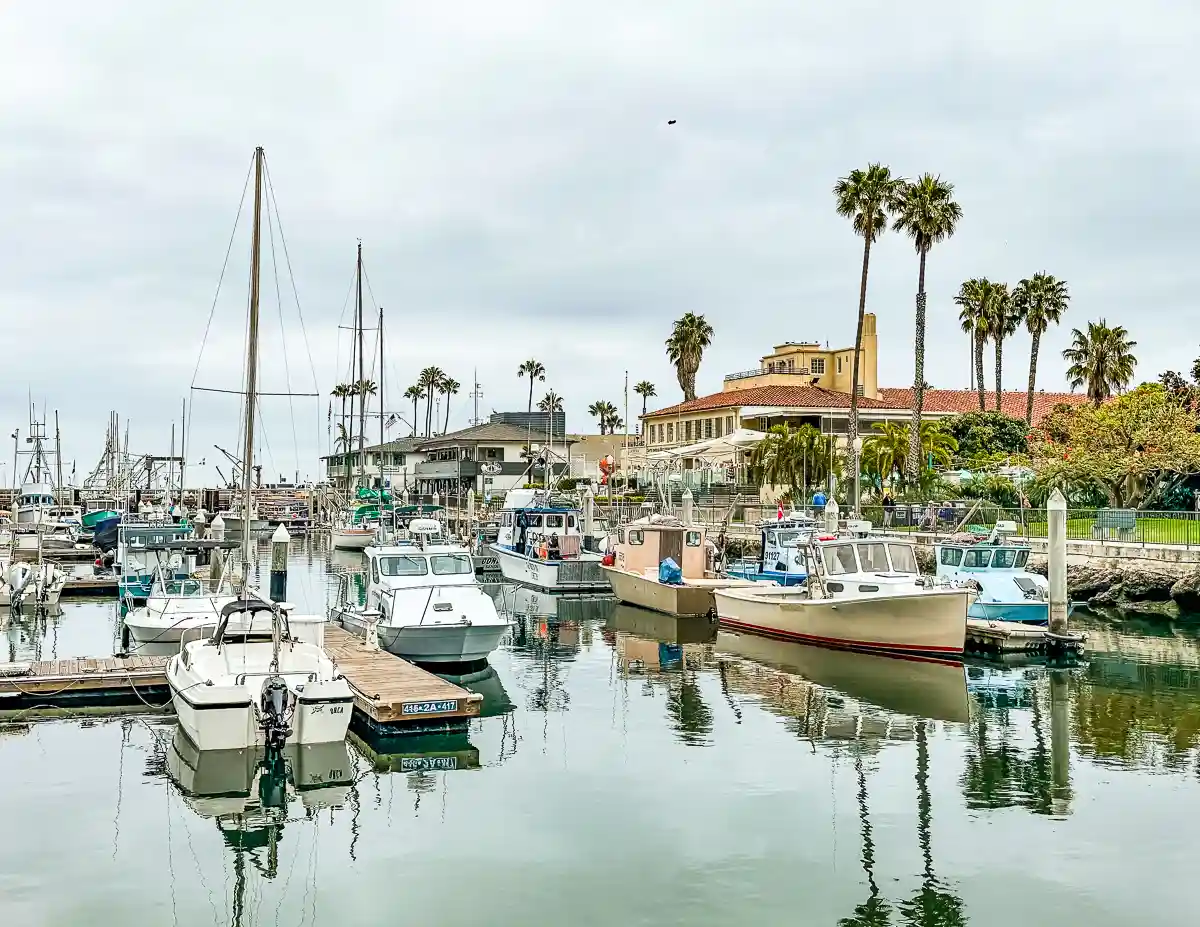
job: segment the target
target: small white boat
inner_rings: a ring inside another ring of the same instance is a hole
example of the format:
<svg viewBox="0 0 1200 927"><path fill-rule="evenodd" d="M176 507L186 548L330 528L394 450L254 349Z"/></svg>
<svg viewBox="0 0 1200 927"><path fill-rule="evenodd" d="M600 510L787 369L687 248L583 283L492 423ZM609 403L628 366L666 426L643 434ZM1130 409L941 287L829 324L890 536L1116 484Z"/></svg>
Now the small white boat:
<svg viewBox="0 0 1200 927"><path fill-rule="evenodd" d="M289 628L289 606L242 598L225 606L215 633L208 639L185 642L178 653L168 661L166 673L180 727L199 751L242 749L261 746L277 750L287 745L337 742L344 739L353 709L353 696L348 684L322 647L298 641ZM259 631L253 617L260 612L271 613L271 631L267 635Z"/></svg>
<svg viewBox="0 0 1200 927"><path fill-rule="evenodd" d="M364 550L376 540L376 529L372 526L339 524L332 527L332 546L337 549L346 550Z"/></svg>
<svg viewBox="0 0 1200 927"><path fill-rule="evenodd" d="M441 527L432 519L414 519L408 528L418 543L368 548L365 601L361 606L350 591L350 581L344 582L341 600L333 609L330 618L361 637L376 633L380 646L392 653L418 663L437 664L473 663L484 660L498 647L510 624L498 614L494 601L476 580L471 554L467 547L434 539Z"/></svg>
<svg viewBox="0 0 1200 927"><path fill-rule="evenodd" d="M716 589L714 595L721 626L793 641L884 652L952 657L964 652L967 613L976 593L967 587L935 583L920 576L912 544L906 541L820 538L809 544L809 583L804 587L781 587L762 585Z"/></svg>
<svg viewBox="0 0 1200 927"><path fill-rule="evenodd" d="M652 515L635 521L617 529L613 564L601 564L617 598L622 602L680 617L716 615L713 590L727 586L750 585L750 581L734 578L722 578L714 571L716 549L706 538L704 529L668 516ZM679 569L678 582L663 582L660 576L660 567L669 558Z"/></svg>
<svg viewBox="0 0 1200 927"><path fill-rule="evenodd" d="M506 579L549 591L589 591L610 589L609 581L601 567L601 552L584 549L595 540L585 536L582 530L582 514L579 509L553 505L544 492L512 490L506 496L496 543L489 546L496 556L501 573Z"/></svg>
<svg viewBox="0 0 1200 927"><path fill-rule="evenodd" d="M59 605L67 577L56 565L46 560L39 565L17 560L4 565L3 575L0 579L0 607L23 606L49 608Z"/></svg>

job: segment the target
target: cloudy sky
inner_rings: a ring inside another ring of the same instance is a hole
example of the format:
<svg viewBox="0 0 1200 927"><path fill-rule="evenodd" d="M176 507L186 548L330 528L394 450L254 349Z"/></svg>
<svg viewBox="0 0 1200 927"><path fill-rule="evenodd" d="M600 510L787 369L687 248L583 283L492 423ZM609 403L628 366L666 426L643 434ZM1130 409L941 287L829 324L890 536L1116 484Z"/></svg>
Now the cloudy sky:
<svg viewBox="0 0 1200 927"><path fill-rule="evenodd" d="M931 254L928 380L937 387L967 387L967 353L951 300L961 279L982 275L1013 282L1041 269L1070 281L1070 321L1047 337L1040 385L1065 388L1060 352L1072 327L1100 317L1125 325L1139 344L1139 376L1187 366L1198 353L1194 214L1200 182L1194 50L1200 46L1200 7L1175 0L1069 2L800 4L786 0L615 2L288 3L12 2L0 3L0 294L7 348L0 372L4 428L26 427L26 393L60 411L66 448L82 475L98 458L109 409L131 421L131 449L164 454L189 385L240 388L249 226L243 217L198 371L196 363L254 145L265 146L300 305L277 237L280 301L268 253L263 286L264 390L326 393L349 369L349 294L356 239L362 238L374 304L385 306L388 331L387 406L411 414L399 393L425 364L439 364L465 385L450 407L451 428L467 425L474 367L482 385L481 410L525 408L527 384L515 376L519 361L536 356L565 400L571 429L593 429L585 406L602 397L621 405L624 375L657 383L660 405L680 398L661 346L673 319L688 310L706 314L717 334L698 376L700 393L719 390L723 373L753 366L774 341L808 339L852 343L861 250L829 194L836 177L878 159L905 176L930 170L953 182L965 215L957 237ZM910 385L915 256L910 245L889 233L874 251L869 299L881 330L881 385ZM312 474L325 444L327 399L264 399L266 471ZM237 397L195 393L191 459L237 444ZM1017 336L1007 349L1006 387L1025 384L1029 339Z"/></svg>

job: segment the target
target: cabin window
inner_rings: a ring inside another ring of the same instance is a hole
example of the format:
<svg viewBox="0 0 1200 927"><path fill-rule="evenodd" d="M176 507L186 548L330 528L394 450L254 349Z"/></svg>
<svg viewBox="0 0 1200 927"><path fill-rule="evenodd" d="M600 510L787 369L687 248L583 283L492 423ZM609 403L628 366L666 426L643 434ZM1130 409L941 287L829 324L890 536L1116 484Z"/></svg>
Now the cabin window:
<svg viewBox="0 0 1200 927"><path fill-rule="evenodd" d="M370 562L371 566L372 580L377 583L380 581L380 577L378 560L376 558L372 558Z"/></svg>
<svg viewBox="0 0 1200 927"><path fill-rule="evenodd" d="M560 514L549 514L545 516L545 523L547 528L562 528L564 524L564 516Z"/></svg>
<svg viewBox="0 0 1200 927"><path fill-rule="evenodd" d="M427 575L428 569L427 560L423 557L411 556L380 556L378 560L378 568L382 575L390 577L419 576Z"/></svg>
<svg viewBox="0 0 1200 927"><path fill-rule="evenodd" d="M685 542L687 546L694 547L699 547L701 543L701 532L697 531L687 531L685 538Z"/></svg>
<svg viewBox="0 0 1200 927"><path fill-rule="evenodd" d="M861 584L858 587L858 591L864 593L873 593L879 591L879 585Z"/></svg>
<svg viewBox="0 0 1200 927"><path fill-rule="evenodd" d="M913 548L908 545L888 543L887 546L891 561L893 571L899 573L918 574L919 570L917 565Z"/></svg>
<svg viewBox="0 0 1200 927"><path fill-rule="evenodd" d="M709 418L704 420L704 435L705 439L711 439L713 436L713 419Z"/></svg>
<svg viewBox="0 0 1200 927"><path fill-rule="evenodd" d="M640 529L633 529L628 532L628 543L631 545L642 545L644 542L644 532Z"/></svg>
<svg viewBox="0 0 1200 927"><path fill-rule="evenodd" d="M858 553L864 572L889 572L889 567L886 552L882 543L858 544Z"/></svg>
<svg viewBox="0 0 1200 927"><path fill-rule="evenodd" d="M971 568L978 569L987 567L991 552L988 550L972 549L965 552L963 564L964 568Z"/></svg>
<svg viewBox="0 0 1200 927"><path fill-rule="evenodd" d="M829 592L840 592L844 591L844 585L839 582L827 582L826 587Z"/></svg>
<svg viewBox="0 0 1200 927"><path fill-rule="evenodd" d="M1014 566L1016 559L1017 551L1012 549L1006 549L1002 548L994 550L991 566L998 569L1009 569Z"/></svg>
<svg viewBox="0 0 1200 927"><path fill-rule="evenodd" d="M474 570L471 557L466 554L448 554L446 555L431 555L430 560L434 575L451 575L472 574Z"/></svg>
<svg viewBox="0 0 1200 927"><path fill-rule="evenodd" d="M853 545L836 545L822 549L827 572L831 575L839 575L858 572Z"/></svg>
<svg viewBox="0 0 1200 927"><path fill-rule="evenodd" d="M573 514L567 514L567 528L572 529L576 527L576 516Z"/></svg>
<svg viewBox="0 0 1200 927"><path fill-rule="evenodd" d="M961 564L963 556L963 551L955 548L942 548L940 555L940 561L942 565L957 567Z"/></svg>
<svg viewBox="0 0 1200 927"><path fill-rule="evenodd" d="M619 544L625 544L626 542L624 529L619 529L617 533L617 540Z"/></svg>
<svg viewBox="0 0 1200 927"><path fill-rule="evenodd" d="M1017 552L1016 560L1014 566L1018 569L1023 569L1026 565L1029 555L1029 550L1021 550Z"/></svg>

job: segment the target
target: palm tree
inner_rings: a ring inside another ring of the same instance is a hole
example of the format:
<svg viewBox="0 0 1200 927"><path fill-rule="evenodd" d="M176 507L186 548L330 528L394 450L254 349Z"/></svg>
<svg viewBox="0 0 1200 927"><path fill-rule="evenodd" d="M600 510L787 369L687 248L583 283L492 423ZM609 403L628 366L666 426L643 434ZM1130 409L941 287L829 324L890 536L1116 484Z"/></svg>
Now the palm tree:
<svg viewBox="0 0 1200 927"><path fill-rule="evenodd" d="M610 435L614 435L619 431L624 429L625 424L623 419L614 407L607 420L608 430Z"/></svg>
<svg viewBox="0 0 1200 927"><path fill-rule="evenodd" d="M696 376L704 351L710 344L714 333L713 329L704 316L689 312L674 322L672 333L665 343L669 360L676 367L677 380L684 395L684 401L696 399L695 384Z"/></svg>
<svg viewBox="0 0 1200 927"><path fill-rule="evenodd" d="M923 421L920 426L919 433L921 453L924 460L949 466L953 460L953 456L958 450L958 442L954 435L943 429L940 422L932 421Z"/></svg>
<svg viewBox="0 0 1200 927"><path fill-rule="evenodd" d="M1003 283L994 283L985 280L983 291L983 312L987 335L994 342L995 356L995 375L996 389L994 401L994 411L1001 411L1002 389L1002 351L1004 339L1012 335L1022 322L1019 312L1013 301L1007 285Z"/></svg>
<svg viewBox="0 0 1200 927"><path fill-rule="evenodd" d="M656 396L656 389L654 384L647 380L643 380L636 384L634 388L634 392L643 398L643 405L642 418L646 415L648 398Z"/></svg>
<svg viewBox="0 0 1200 927"><path fill-rule="evenodd" d="M974 371L980 412L985 411L986 407L983 377L983 350L988 334L985 312L986 302L985 285L990 282L982 278L973 278L962 283L954 301L960 308L959 320L963 331L971 337L973 349Z"/></svg>
<svg viewBox="0 0 1200 927"><path fill-rule="evenodd" d="M919 269L915 319L915 355L913 405L906 470L913 474L918 472L921 464L918 438L923 408L926 311L925 277L927 256L932 246L952 236L962 215L961 207L953 200L953 185L927 173L914 182L904 184L893 206L893 230L909 234L919 256Z"/></svg>
<svg viewBox="0 0 1200 927"><path fill-rule="evenodd" d="M617 409L612 403L604 400L600 400L595 402L588 407L588 413L593 416L597 417L601 435L607 434L606 430L610 424L617 416Z"/></svg>
<svg viewBox="0 0 1200 927"><path fill-rule="evenodd" d="M346 401L352 394L352 389L350 385L345 383L338 383L330 393L335 398L339 398L341 402L340 423L342 433L346 431Z"/></svg>
<svg viewBox="0 0 1200 927"><path fill-rule="evenodd" d="M1062 352L1063 358L1069 362L1067 377L1072 389L1085 385L1088 398L1097 406L1104 400L1125 389L1133 378L1136 359L1131 351L1138 343L1128 339L1128 331L1122 326L1108 327L1104 318L1096 322L1089 322L1086 334L1078 329L1072 331L1072 346Z"/></svg>
<svg viewBox="0 0 1200 927"><path fill-rule="evenodd" d="M528 376L529 380L529 394L527 408L527 413L531 414L533 405L532 400L534 379L544 382L546 372L544 367L540 362L535 359L529 359L519 365L518 372L518 377Z"/></svg>
<svg viewBox="0 0 1200 927"><path fill-rule="evenodd" d="M418 384L424 392L427 404L425 420L425 436L429 437L431 433L432 422L433 395L447 375L439 366L429 366L422 370L418 378Z"/></svg>
<svg viewBox="0 0 1200 927"><path fill-rule="evenodd" d="M893 422L881 422L872 426L875 433L864 439L862 453L868 471L879 477L882 487L882 482L889 479L898 468L902 470L909 454L911 442L908 426Z"/></svg>
<svg viewBox="0 0 1200 927"><path fill-rule="evenodd" d="M417 408L419 400L424 396L424 388L418 384L414 384L406 389L403 396L406 400L410 400L413 404L412 429L412 437L415 437L417 433Z"/></svg>
<svg viewBox="0 0 1200 927"><path fill-rule="evenodd" d="M563 403L562 398L555 391L551 390L539 401L538 406L540 411L550 414L563 411Z"/></svg>
<svg viewBox="0 0 1200 927"><path fill-rule="evenodd" d="M446 412L443 430L443 434L448 433L448 423L450 412L450 406L449 397L458 393L461 383L445 375L438 386L438 390L442 395L446 396Z"/></svg>
<svg viewBox="0 0 1200 927"><path fill-rule="evenodd" d="M838 215L851 220L853 231L864 239L864 247L852 374L850 406L848 421L848 440L854 468L858 466L857 454L854 445L858 432L858 415L861 353L871 246L888 227L886 211L896 202L904 180L891 175L890 168L874 162L866 170L856 169L836 183L833 189Z"/></svg>
<svg viewBox="0 0 1200 927"><path fill-rule="evenodd" d="M1014 303L1018 306L1031 337L1031 350L1026 412L1026 423L1031 425L1040 339L1052 324L1059 323L1070 299L1066 282L1044 273L1037 273L1031 278L1022 279L1015 288L1013 294Z"/></svg>

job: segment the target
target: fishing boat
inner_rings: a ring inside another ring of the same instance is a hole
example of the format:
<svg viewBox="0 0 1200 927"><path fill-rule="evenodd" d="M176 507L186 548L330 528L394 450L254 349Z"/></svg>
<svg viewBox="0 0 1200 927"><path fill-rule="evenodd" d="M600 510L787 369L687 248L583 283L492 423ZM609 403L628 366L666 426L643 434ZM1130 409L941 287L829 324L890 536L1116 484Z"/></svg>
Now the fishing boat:
<svg viewBox="0 0 1200 927"><path fill-rule="evenodd" d="M21 559L4 563L0 580L0 607L20 608L24 606L52 609L58 606L67 579L66 574L52 562L35 560L32 564Z"/></svg>
<svg viewBox="0 0 1200 927"><path fill-rule="evenodd" d="M716 615L713 589L726 586L746 585L748 580L720 577L715 571L715 546L708 542L703 527L688 525L671 516L651 515L629 523L617 530L612 563L604 562L602 566L616 597L622 602L680 617Z"/></svg>
<svg viewBox="0 0 1200 927"><path fill-rule="evenodd" d="M810 581L803 587L788 588L765 585L716 589L713 594L722 627L795 641L874 651L944 657L961 655L964 649L967 613L976 593L965 586L927 581L920 575L912 542L895 539L882 540L816 537L806 546Z"/></svg>
<svg viewBox="0 0 1200 927"><path fill-rule="evenodd" d="M999 521L986 538L978 538L968 534L959 534L935 546L936 576L947 581L970 584L978 588L978 595L970 610L970 617L974 618L1044 625L1049 622L1048 583L1046 578L1026 569L1031 551L1027 546L1003 539L1017 532L1016 523L1011 521ZM1068 610L1073 612L1075 603L1068 603Z"/></svg>
<svg viewBox="0 0 1200 927"><path fill-rule="evenodd" d="M416 542L368 548L365 599L359 606L348 582L344 582L342 595L330 618L358 636L377 634L378 643L391 653L419 663L438 664L474 663L486 659L499 645L510 624L498 614L493 600L477 581L469 548L441 539L439 522L431 519L415 519L408 527Z"/></svg>
<svg viewBox="0 0 1200 927"><path fill-rule="evenodd" d="M777 521L760 523L760 556L756 559L744 559L731 562L724 571L728 577L759 582L770 582L782 586L801 585L807 578L805 548L809 540L820 527L817 521L809 515L794 511L789 514L782 514Z"/></svg>
<svg viewBox="0 0 1200 927"><path fill-rule="evenodd" d="M601 567L602 554L584 549L585 542L592 542L582 531L582 515L578 508L554 505L543 490L512 490L506 495L496 542L489 547L497 558L502 575L507 579L550 591L589 591L610 589L609 581Z"/></svg>
<svg viewBox="0 0 1200 927"><path fill-rule="evenodd" d="M353 712L353 696L348 684L322 647L299 640L290 625L291 606L248 594L248 577L252 542L249 505L243 511L241 591L239 597L222 608L216 629L208 639L182 641L179 652L167 662L166 674L180 728L200 751L242 749L261 746L277 752L286 746L343 741ZM244 441L242 498L250 499L257 404L259 299L264 153L261 147L254 152L255 187L243 427ZM260 632L259 616L269 616L269 633Z"/></svg>
<svg viewBox="0 0 1200 927"><path fill-rule="evenodd" d="M125 602L145 600L150 594L156 574L164 574L173 580L186 580L196 570L196 564L186 547L168 551L165 558L161 556L162 545L186 540L191 537L193 528L188 524L149 524L130 521L116 523L116 563L118 574L118 595Z"/></svg>

